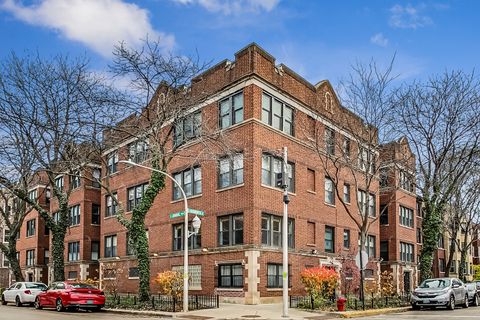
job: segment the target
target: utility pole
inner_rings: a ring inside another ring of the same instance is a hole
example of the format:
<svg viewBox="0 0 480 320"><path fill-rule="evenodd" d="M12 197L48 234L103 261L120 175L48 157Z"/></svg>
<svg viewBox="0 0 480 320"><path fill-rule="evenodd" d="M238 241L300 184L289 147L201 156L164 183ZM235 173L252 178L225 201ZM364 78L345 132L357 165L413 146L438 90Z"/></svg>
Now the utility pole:
<svg viewBox="0 0 480 320"><path fill-rule="evenodd" d="M284 191L283 195L284 209L283 215L282 234L283 260L283 310L282 317L288 317L288 285L289 281L288 266L288 205L289 201L288 192L288 180L287 151L287 147L283 148L284 157L283 161L282 180L283 184L282 186Z"/></svg>

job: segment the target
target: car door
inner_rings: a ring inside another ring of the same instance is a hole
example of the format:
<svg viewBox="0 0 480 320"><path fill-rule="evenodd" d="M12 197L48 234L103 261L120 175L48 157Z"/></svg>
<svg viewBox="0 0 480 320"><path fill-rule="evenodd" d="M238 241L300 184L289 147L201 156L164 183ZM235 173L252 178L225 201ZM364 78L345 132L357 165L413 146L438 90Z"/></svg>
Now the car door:
<svg viewBox="0 0 480 320"><path fill-rule="evenodd" d="M61 296L65 289L65 284L62 282L58 282L56 285L55 289L51 298L52 298L52 305L55 305L56 303L57 298Z"/></svg>
<svg viewBox="0 0 480 320"><path fill-rule="evenodd" d="M54 297L57 283L52 283L47 290L45 295L44 298L42 305L47 305L49 306L54 305L53 298Z"/></svg>
<svg viewBox="0 0 480 320"><path fill-rule="evenodd" d="M13 302L15 297L14 295L15 287L20 283L15 283L11 285L8 290L5 290L3 294L5 301L9 302Z"/></svg>
<svg viewBox="0 0 480 320"><path fill-rule="evenodd" d="M18 282L12 291L11 290L10 297L10 302L14 302L17 295L20 295L23 284L24 283L19 282L19 284Z"/></svg>
<svg viewBox="0 0 480 320"><path fill-rule="evenodd" d="M452 289L454 292L456 303L462 303L464 300L464 289L461 285L460 281L456 279L453 279L452 282Z"/></svg>

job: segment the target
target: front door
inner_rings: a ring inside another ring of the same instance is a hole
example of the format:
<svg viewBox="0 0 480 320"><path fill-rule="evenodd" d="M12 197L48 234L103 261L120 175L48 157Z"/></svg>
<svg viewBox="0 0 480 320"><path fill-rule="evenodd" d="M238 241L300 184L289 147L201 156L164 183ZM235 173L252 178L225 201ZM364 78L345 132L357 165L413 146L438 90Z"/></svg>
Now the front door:
<svg viewBox="0 0 480 320"><path fill-rule="evenodd" d="M409 271L405 271L403 275L404 292L406 293L410 293L411 291L411 273Z"/></svg>
<svg viewBox="0 0 480 320"><path fill-rule="evenodd" d="M34 282L34 277L33 273L28 273L27 276L28 282Z"/></svg>

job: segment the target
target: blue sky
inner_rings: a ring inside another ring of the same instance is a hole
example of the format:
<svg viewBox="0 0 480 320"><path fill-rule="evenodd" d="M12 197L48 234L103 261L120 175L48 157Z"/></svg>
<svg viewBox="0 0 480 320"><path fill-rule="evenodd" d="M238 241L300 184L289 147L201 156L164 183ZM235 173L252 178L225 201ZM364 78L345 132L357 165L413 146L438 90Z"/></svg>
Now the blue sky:
<svg viewBox="0 0 480 320"><path fill-rule="evenodd" d="M89 57L95 70L105 70L111 58L111 47L117 42L123 40L132 45L138 45L138 39L148 35L162 38L163 50L188 55L197 51L202 59L215 63L225 58L232 59L235 52L251 42L256 42L276 57L278 63L284 63L313 83L328 78L334 85L349 73L351 64L358 60L365 62L372 58L385 65L396 52L395 72L404 80L421 79L448 69L461 69L468 71L480 68L480 23L478 16L480 1L359 1L255 0L57 0L27 1L0 0L0 57L4 57L12 50L21 55L27 50L38 50L43 56L59 53L78 55L84 54Z"/></svg>

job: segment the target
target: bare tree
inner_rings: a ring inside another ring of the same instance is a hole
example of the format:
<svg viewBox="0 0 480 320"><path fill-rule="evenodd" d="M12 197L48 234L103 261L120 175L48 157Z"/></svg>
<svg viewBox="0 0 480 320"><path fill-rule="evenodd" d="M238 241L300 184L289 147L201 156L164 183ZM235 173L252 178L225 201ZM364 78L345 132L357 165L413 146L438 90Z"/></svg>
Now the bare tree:
<svg viewBox="0 0 480 320"><path fill-rule="evenodd" d="M198 57L187 57L164 53L158 40L146 39L140 49L130 48L123 42L114 48L114 59L111 70L115 76L127 78L130 82L132 115L106 132L104 142L104 149L114 148L119 142L129 139L138 143L129 151L129 159L136 162L146 161L155 170L168 171L168 166L174 157L183 159L192 163L213 158L231 149L227 146L224 133L217 129L217 122L207 118L198 106L208 97L209 92L201 73L209 64L199 62ZM140 201L132 210L130 218L126 218L124 205L118 203L117 219L128 231L129 240L133 245L139 268L139 300L149 301L150 285L150 272L149 247L145 224L145 218L160 191L165 188L165 176L156 171L151 171L150 181ZM113 198L109 185L109 176L107 175L101 184ZM188 148L183 147L188 143Z"/></svg>
<svg viewBox="0 0 480 320"><path fill-rule="evenodd" d="M115 101L114 90L105 85L103 79L89 71L88 62L85 58L73 59L62 56L57 56L50 59L43 59L38 54L21 58L12 53L2 64L0 75L0 105L3 123L7 124L6 128L11 137L13 132L18 136L17 141L13 140L13 144L17 143L17 154L28 152L30 164L26 165L21 163L22 159L10 168L12 172L0 175L0 184L22 201L33 207L39 214L51 232L52 238L53 275L55 281L64 280L64 240L69 224L69 200L73 187L64 188L62 184L55 183L57 176L62 175L63 179L80 175L84 168L96 160L92 139L101 133L99 122L106 113L105 108ZM22 181L37 170L42 170L46 175L48 184L52 191L53 200L58 208L58 219L54 218L49 209L41 206L36 199L30 199L26 190L28 183ZM8 156L3 152L2 157ZM23 183L20 187L18 181Z"/></svg>
<svg viewBox="0 0 480 320"><path fill-rule="evenodd" d="M343 99L341 103L328 93L325 94L325 110L333 115L334 123L337 129L324 125L323 115L319 115L315 118L307 120L305 127L308 142L318 155L319 162L331 184L332 192L347 214L357 227L360 235L360 251L364 251L370 228L380 216L377 212L376 204L379 197L380 154L382 150L382 144L391 141L391 114L389 110L390 104L390 86L395 78L392 74L393 59L384 71L373 61L367 64L358 63L352 66L353 70L348 79L342 83L340 90ZM354 206L350 205L350 199L344 196L344 188L348 188L354 196L351 200L356 202ZM361 293L363 297L363 272L360 272ZM382 173L386 175L385 168L395 169L391 166L383 168ZM348 178L348 182L343 183Z"/></svg>
<svg viewBox="0 0 480 320"><path fill-rule="evenodd" d="M469 74L459 71L445 73L440 76L433 77L424 83L416 82L401 89L396 93L395 104L397 119L397 127L401 133L406 135L412 144L417 160L417 184L419 193L423 200L423 208L424 216L422 225L423 239L420 266L420 276L422 280L431 277L432 273L433 254L437 248L438 236L442 230L443 215L452 196L471 166L475 155L479 152L480 132L480 83L473 73Z"/></svg>

